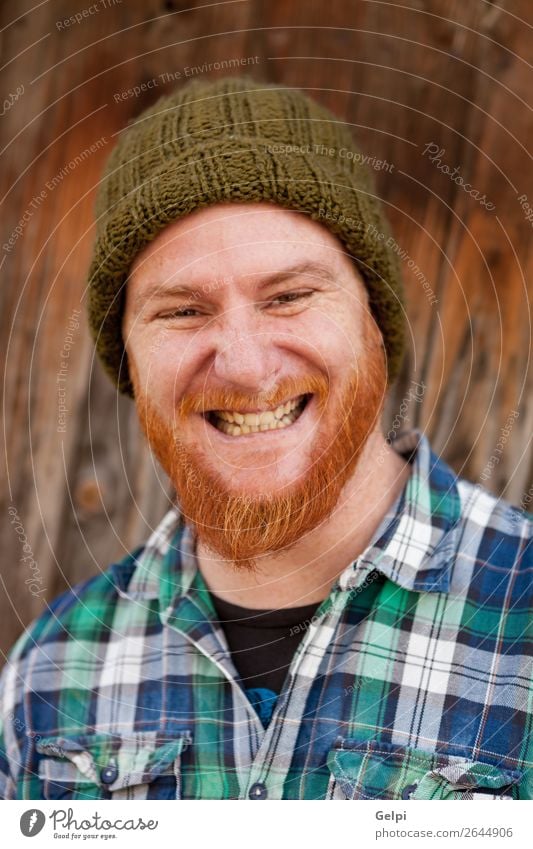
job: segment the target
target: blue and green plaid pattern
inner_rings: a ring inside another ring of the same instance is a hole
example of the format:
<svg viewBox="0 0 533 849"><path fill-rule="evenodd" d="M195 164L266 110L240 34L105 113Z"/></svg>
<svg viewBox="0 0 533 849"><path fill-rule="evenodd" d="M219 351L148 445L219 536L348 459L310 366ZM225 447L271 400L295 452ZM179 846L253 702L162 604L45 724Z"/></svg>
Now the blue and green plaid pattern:
<svg viewBox="0 0 533 849"><path fill-rule="evenodd" d="M193 537L176 508L169 511L146 544L106 571L61 595L16 643L1 677L0 796L23 799L529 799L533 798L532 598L531 517L452 473L417 430L396 437L394 449L411 459L412 472L405 489L363 553L345 569L307 627L266 730L245 693L245 682L239 680L195 558Z"/></svg>

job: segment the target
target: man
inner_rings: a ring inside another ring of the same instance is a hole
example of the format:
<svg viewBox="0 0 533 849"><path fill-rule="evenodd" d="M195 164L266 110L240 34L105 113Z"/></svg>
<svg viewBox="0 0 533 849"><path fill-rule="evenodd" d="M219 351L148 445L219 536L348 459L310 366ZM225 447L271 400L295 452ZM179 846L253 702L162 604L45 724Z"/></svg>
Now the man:
<svg viewBox="0 0 533 849"><path fill-rule="evenodd" d="M340 149L355 149L349 133L333 116L296 91L237 79L192 84L156 104L124 133L111 157L99 194L97 235L89 288L90 323L102 362L122 392L133 396L148 441L176 489L176 502L146 544L106 571L61 596L18 641L3 672L1 790L5 798L88 799L524 799L533 798L530 627L531 522L525 514L453 474L416 430L385 440L380 421L385 395L401 365L404 323L400 280L382 214L360 156L340 157Z"/></svg>

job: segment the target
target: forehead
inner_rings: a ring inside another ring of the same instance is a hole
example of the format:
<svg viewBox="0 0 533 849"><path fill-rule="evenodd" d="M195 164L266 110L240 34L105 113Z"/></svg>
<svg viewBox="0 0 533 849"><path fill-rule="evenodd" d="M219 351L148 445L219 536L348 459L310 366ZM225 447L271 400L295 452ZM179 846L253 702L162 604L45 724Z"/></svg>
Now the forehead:
<svg viewBox="0 0 533 849"><path fill-rule="evenodd" d="M230 278L259 274L263 271L275 271L299 261L314 259L325 261L333 270L342 266L354 269L339 239L321 224L303 214L268 203L249 204L221 204L198 210L188 216L169 225L136 257L130 272L130 279L136 284L158 272L166 279L196 270Z"/></svg>

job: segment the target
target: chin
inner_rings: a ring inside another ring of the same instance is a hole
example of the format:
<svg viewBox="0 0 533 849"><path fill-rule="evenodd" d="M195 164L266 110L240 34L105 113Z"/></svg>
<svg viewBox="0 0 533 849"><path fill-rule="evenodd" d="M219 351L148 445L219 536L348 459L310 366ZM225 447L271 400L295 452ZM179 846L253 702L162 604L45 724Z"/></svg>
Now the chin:
<svg viewBox="0 0 533 849"><path fill-rule="evenodd" d="M255 468L237 470L233 473L227 474L221 474L218 468L218 478L221 484L226 490L229 497L250 496L257 498L272 498L277 495L289 495L291 490L301 486L309 471L309 467L298 464L298 468L284 468L283 473L279 472L273 474L266 468L262 471Z"/></svg>

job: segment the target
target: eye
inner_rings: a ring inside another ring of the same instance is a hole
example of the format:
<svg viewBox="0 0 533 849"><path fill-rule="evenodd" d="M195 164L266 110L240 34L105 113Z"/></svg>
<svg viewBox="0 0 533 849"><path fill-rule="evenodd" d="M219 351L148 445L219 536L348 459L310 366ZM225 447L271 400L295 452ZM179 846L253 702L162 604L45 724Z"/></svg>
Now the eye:
<svg viewBox="0 0 533 849"><path fill-rule="evenodd" d="M282 306L286 304L291 304L309 297L313 295L313 291L298 291L292 292L283 293L273 299L270 303L274 304L274 305L278 304Z"/></svg>
<svg viewBox="0 0 533 849"><path fill-rule="evenodd" d="M197 309L192 308L189 307L175 310L171 313L161 314L158 317L164 320L166 319L181 318L195 317L200 314Z"/></svg>

